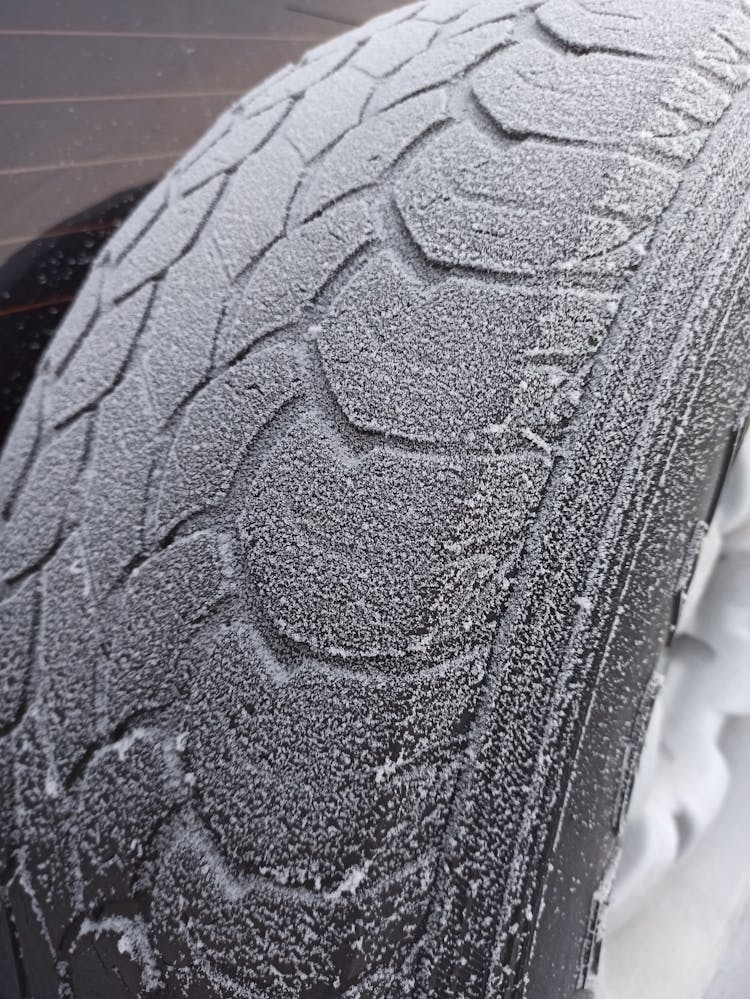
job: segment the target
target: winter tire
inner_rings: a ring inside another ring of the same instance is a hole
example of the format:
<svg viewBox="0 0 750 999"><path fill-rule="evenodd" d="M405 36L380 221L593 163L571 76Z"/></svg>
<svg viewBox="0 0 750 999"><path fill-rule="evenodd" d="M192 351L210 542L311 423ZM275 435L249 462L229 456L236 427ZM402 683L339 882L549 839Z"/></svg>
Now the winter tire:
<svg viewBox="0 0 750 999"><path fill-rule="evenodd" d="M0 971L4 999L157 996L196 999L478 999L485 996L565 999L594 986L602 918L639 750L655 692L655 674L743 425L749 382L750 13L739 0L436 0L397 11L316 50L239 101L157 186L106 246L46 354L3 455L0 620L0 841L3 851Z"/></svg>

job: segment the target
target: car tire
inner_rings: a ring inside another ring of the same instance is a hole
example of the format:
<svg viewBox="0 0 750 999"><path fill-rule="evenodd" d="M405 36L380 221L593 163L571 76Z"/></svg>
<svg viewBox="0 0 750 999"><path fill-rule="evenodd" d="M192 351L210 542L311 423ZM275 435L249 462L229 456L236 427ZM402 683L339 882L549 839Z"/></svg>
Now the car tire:
<svg viewBox="0 0 750 999"><path fill-rule="evenodd" d="M487 996L557 999L591 988L619 834L655 688L654 676L745 418L750 372L748 313L750 135L748 7L736 2L437 0L396 11L319 48L239 101L145 199L106 246L44 357L3 456L0 615L0 820L3 872L0 968L8 999L108 996L472 999Z"/></svg>

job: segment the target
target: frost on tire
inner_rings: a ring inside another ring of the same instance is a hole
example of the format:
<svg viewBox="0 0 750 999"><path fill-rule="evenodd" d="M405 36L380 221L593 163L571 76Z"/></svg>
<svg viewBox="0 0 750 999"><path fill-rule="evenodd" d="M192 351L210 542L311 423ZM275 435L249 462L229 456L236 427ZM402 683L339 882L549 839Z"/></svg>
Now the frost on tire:
<svg viewBox="0 0 750 999"><path fill-rule="evenodd" d="M640 718L696 524L709 515L727 445L742 418L750 356L745 311L749 29L746 4L727 2L438 0L392 13L312 52L236 103L148 197L104 250L47 353L2 460L0 543L0 909L0 966L21 969L20 998L84 995L384 999L567 995L593 978L599 922Z"/></svg>

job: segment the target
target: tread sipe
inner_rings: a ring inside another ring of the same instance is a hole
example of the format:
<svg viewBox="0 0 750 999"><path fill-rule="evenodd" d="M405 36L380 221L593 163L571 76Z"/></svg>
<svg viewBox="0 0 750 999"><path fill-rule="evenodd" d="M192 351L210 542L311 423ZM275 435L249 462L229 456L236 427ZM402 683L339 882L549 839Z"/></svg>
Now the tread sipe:
<svg viewBox="0 0 750 999"><path fill-rule="evenodd" d="M651 677L744 413L750 377L748 306L750 156L750 8L736 0L437 0L396 11L313 51L235 104L148 196L105 248L44 359L0 466L0 980L3 999L170 997L174 999L567 999L592 986L616 842L654 689Z"/></svg>

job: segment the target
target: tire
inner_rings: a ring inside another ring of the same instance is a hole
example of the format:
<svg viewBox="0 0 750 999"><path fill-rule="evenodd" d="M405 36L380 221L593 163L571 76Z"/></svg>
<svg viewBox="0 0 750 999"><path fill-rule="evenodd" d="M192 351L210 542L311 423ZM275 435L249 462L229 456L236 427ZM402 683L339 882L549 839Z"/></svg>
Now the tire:
<svg viewBox="0 0 750 999"><path fill-rule="evenodd" d="M44 359L2 459L0 772L4 858L0 967L7 997L357 997L568 997L593 985L601 923L623 816L654 689L653 677L744 419L750 374L747 319L750 17L740 2L438 0L395 12L320 48L237 103L151 193L104 249Z"/></svg>

